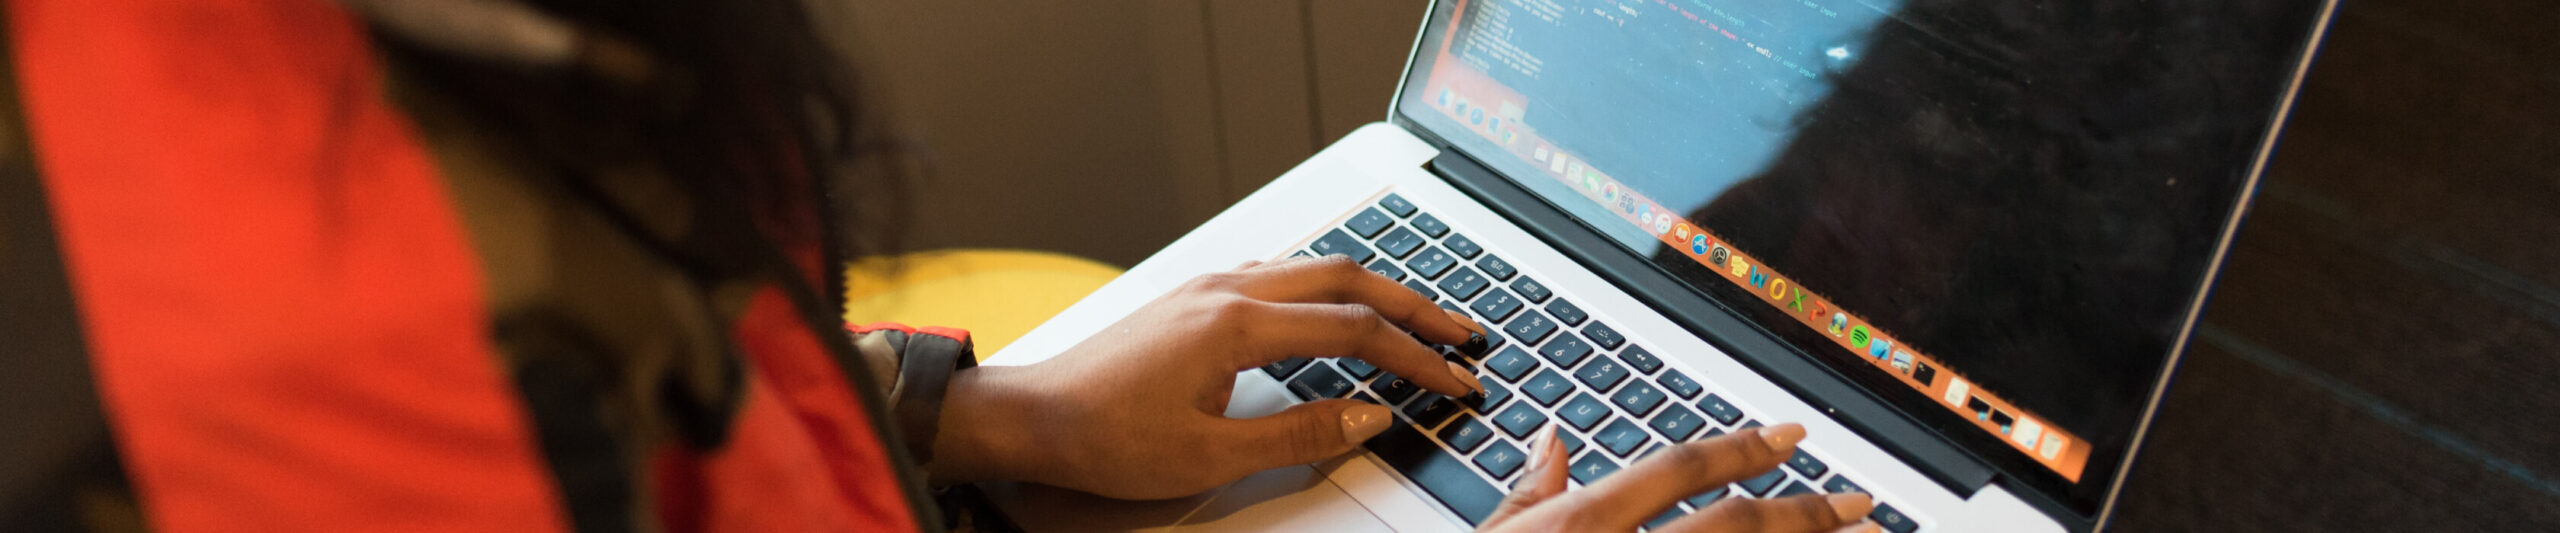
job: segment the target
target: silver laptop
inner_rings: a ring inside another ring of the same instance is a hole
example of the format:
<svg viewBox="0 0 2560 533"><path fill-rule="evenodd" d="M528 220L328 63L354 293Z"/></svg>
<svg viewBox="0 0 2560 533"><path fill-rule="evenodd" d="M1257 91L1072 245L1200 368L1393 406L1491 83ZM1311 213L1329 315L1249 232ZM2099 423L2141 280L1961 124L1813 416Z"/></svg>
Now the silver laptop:
<svg viewBox="0 0 2560 533"><path fill-rule="evenodd" d="M1396 407L1402 423L1351 457L1269 471L1192 499L1120 503L1030 485L990 487L998 503L1029 530L1212 529L1453 532L1483 520L1522 471L1529 435L1555 425L1568 443L1575 485L1601 478L1661 447L1767 423L1802 422L1810 436L1782 469L1677 503L1665 521L1723 499L1860 491L1876 496L1875 521L1889 531L2095 531L2103 527L2334 3L2330 0L2203 2L1996 0L1440 0L1430 9L1388 118L1340 140L993 357L989 364L1026 364L1057 354L1188 279L1251 259L1346 254L1501 333L1490 350L1447 353L1480 373L1493 393L1474 405L1436 396L1354 360L1292 360L1238 375L1231 416L1260 416L1314 398L1354 398Z"/></svg>

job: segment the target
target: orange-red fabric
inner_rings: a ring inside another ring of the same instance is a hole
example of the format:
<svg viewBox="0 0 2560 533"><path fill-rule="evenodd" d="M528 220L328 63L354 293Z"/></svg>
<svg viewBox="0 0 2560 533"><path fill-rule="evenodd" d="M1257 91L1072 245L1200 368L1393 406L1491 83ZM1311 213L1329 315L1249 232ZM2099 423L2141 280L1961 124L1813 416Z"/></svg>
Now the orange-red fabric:
<svg viewBox="0 0 2560 533"><path fill-rule="evenodd" d="M697 458L700 477L713 493L687 495L681 487L672 496L703 498L695 505L664 501L671 508L694 508L682 521L701 524L713 531L912 531L918 529L889 456L838 363L809 335L786 296L771 288L754 295L733 334L752 365L748 394L727 443L717 453Z"/></svg>
<svg viewBox="0 0 2560 533"><path fill-rule="evenodd" d="M37 161L49 191L104 404L147 521L165 531L456 530L547 531L568 527L525 413L491 343L479 269L460 221L416 133L388 101L361 25L328 0L10 0L8 19Z"/></svg>

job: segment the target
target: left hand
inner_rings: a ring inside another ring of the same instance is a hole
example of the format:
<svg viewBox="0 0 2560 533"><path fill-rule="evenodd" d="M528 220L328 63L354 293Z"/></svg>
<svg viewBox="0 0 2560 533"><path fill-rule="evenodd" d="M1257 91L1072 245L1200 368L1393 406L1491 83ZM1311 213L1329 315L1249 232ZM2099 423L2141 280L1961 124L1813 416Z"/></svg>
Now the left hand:
<svg viewBox="0 0 2560 533"><path fill-rule="evenodd" d="M1460 397L1483 392L1477 379L1407 333L1407 329L1433 342L1452 345L1483 341L1475 323L1448 312L1417 293L1339 256L1256 263L1196 278L1052 359L1022 367L981 367L956 374L947 395L930 471L935 485L993 479L1037 482L1124 499L1168 498L1194 494L1273 467L1316 462L1346 453L1395 422L1388 408L1350 399L1302 403L1274 415L1245 420L1224 417L1237 373L1291 357L1348 357L1360 359L1433 392Z"/></svg>

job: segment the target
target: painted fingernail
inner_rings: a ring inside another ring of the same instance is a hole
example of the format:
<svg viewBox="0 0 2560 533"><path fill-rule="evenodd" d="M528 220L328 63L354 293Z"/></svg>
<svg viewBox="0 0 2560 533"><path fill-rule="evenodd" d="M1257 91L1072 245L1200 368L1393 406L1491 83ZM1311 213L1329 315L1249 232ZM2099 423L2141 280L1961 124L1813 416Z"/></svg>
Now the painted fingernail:
<svg viewBox="0 0 2560 533"><path fill-rule="evenodd" d="M1468 315L1455 310L1444 309L1444 311L1455 323L1479 336L1486 332Z"/></svg>
<svg viewBox="0 0 2560 533"><path fill-rule="evenodd" d="M1761 429L1760 434L1771 450L1782 454L1791 451L1795 445L1803 439L1806 434L1804 429L1800 424L1786 423Z"/></svg>
<svg viewBox="0 0 2560 533"><path fill-rule="evenodd" d="M1452 374L1466 386L1477 395L1485 394L1486 390L1478 377L1465 367L1454 362L1449 362L1447 365Z"/></svg>
<svg viewBox="0 0 2560 533"><path fill-rule="evenodd" d="M1827 502L1841 521L1848 522L1863 520L1863 517L1873 509L1872 499L1869 495L1862 493L1843 493L1826 496Z"/></svg>
<svg viewBox="0 0 2560 533"><path fill-rule="evenodd" d="M1544 466L1552 452L1552 448L1557 445L1557 440L1554 435L1554 427L1550 425L1542 429L1534 441L1526 470L1533 472L1538 471Z"/></svg>
<svg viewBox="0 0 2560 533"><path fill-rule="evenodd" d="M1349 444L1358 445L1384 432L1392 420L1391 411L1384 407L1372 404L1362 404L1345 409L1339 416L1343 436Z"/></svg>

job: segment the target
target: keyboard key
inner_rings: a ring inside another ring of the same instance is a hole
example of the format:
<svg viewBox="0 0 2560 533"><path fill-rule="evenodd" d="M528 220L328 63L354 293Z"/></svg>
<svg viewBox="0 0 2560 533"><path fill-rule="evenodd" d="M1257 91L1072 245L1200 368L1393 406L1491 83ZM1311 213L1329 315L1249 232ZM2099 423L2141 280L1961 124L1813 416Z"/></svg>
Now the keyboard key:
<svg viewBox="0 0 2560 533"><path fill-rule="evenodd" d="M1595 322L1583 329L1583 334L1595 344L1603 349L1613 350L1625 343L1625 339L1621 333L1603 323Z"/></svg>
<svg viewBox="0 0 2560 533"><path fill-rule="evenodd" d="M1494 423L1515 439L1526 439L1547 421L1547 416L1525 402L1505 410L1493 417Z"/></svg>
<svg viewBox="0 0 2560 533"><path fill-rule="evenodd" d="M1705 411L1706 415L1713 418L1720 424L1732 425L1745 417L1740 410L1717 395L1710 394L1698 402L1699 409Z"/></svg>
<svg viewBox="0 0 2560 533"><path fill-rule="evenodd" d="M1584 441L1574 435L1570 432L1561 431L1557 431L1556 434L1560 443L1564 445L1567 457L1572 457L1582 449L1585 445Z"/></svg>
<svg viewBox="0 0 2560 533"><path fill-rule="evenodd" d="M1667 508L1660 514L1646 522L1644 526L1647 530L1658 530L1680 518L1684 517L1689 513L1676 505Z"/></svg>
<svg viewBox="0 0 2560 533"><path fill-rule="evenodd" d="M1434 215L1426 213L1412 221L1411 226L1425 235L1435 238L1441 237L1449 231L1449 227Z"/></svg>
<svg viewBox="0 0 2560 533"><path fill-rule="evenodd" d="M1424 279L1435 279L1456 265L1456 259L1441 249L1435 247L1427 249L1405 264L1413 273Z"/></svg>
<svg viewBox="0 0 2560 533"><path fill-rule="evenodd" d="M1446 421L1452 416L1458 414L1461 408L1454 400L1436 393L1425 393L1404 407L1403 414L1417 425L1426 428L1435 427Z"/></svg>
<svg viewBox="0 0 2560 533"><path fill-rule="evenodd" d="M1546 306L1546 310L1561 323L1567 326L1577 326L1588 319L1588 313L1570 302L1563 299L1557 299Z"/></svg>
<svg viewBox="0 0 2560 533"><path fill-rule="evenodd" d="M1918 529L1918 524L1887 503L1877 503L1868 518L1886 531L1893 533L1910 533Z"/></svg>
<svg viewBox="0 0 2560 533"><path fill-rule="evenodd" d="M1490 413L1496 408L1500 407L1512 397L1512 391L1507 387L1503 386L1500 382L1492 380L1479 380L1486 390L1481 400L1468 407L1479 413Z"/></svg>
<svg viewBox="0 0 2560 533"><path fill-rule="evenodd" d="M1557 409L1557 414L1560 419L1580 430L1589 431L1596 427L1610 415L1611 409L1604 403L1586 394L1576 394L1573 398Z"/></svg>
<svg viewBox="0 0 2560 533"><path fill-rule="evenodd" d="M1620 359L1641 374L1650 375L1664 366L1660 359L1639 345L1632 345L1617 355Z"/></svg>
<svg viewBox="0 0 2560 533"><path fill-rule="evenodd" d="M1473 298L1491 285L1490 281L1471 268L1459 267L1456 272L1439 282L1436 286L1452 300L1463 302Z"/></svg>
<svg viewBox="0 0 2560 533"><path fill-rule="evenodd" d="M1537 362L1525 352L1516 347L1510 347L1502 350L1485 362L1484 366L1505 381L1517 383L1532 370L1537 367Z"/></svg>
<svg viewBox="0 0 2560 533"><path fill-rule="evenodd" d="M1592 348L1579 337L1571 333L1565 333L1556 337L1539 348L1540 355L1560 368L1574 368L1592 353Z"/></svg>
<svg viewBox="0 0 2560 533"><path fill-rule="evenodd" d="M1557 324L1538 311L1528 310L1509 322L1505 329L1513 338L1525 344L1538 344L1559 329Z"/></svg>
<svg viewBox="0 0 2560 533"><path fill-rule="evenodd" d="M1583 365L1576 373L1576 377L1583 383L1596 391L1607 393L1630 374L1625 367L1611 359L1605 358L1595 358L1588 364Z"/></svg>
<svg viewBox="0 0 2560 533"><path fill-rule="evenodd" d="M1551 290L1532 279L1524 277L1512 284L1512 288L1529 302L1536 303L1544 302L1552 296Z"/></svg>
<svg viewBox="0 0 2560 533"><path fill-rule="evenodd" d="M1524 308L1525 304L1506 290L1498 289L1493 290L1470 306L1478 315L1490 321L1501 322L1507 319L1520 310Z"/></svg>
<svg viewBox="0 0 2560 533"><path fill-rule="evenodd" d="M1574 391L1574 386L1561 375L1551 369L1544 369L1521 385L1520 393L1533 399L1542 405L1553 406L1563 399L1566 394Z"/></svg>
<svg viewBox="0 0 2560 533"><path fill-rule="evenodd" d="M1379 202L1378 206L1398 217L1407 217L1415 213L1417 209L1414 205L1399 195L1391 193Z"/></svg>
<svg viewBox="0 0 2560 533"><path fill-rule="evenodd" d="M1678 397L1685 399L1695 398L1699 393L1703 391L1703 387L1679 371L1675 370L1667 370L1658 380L1665 390Z"/></svg>
<svg viewBox="0 0 2560 533"><path fill-rule="evenodd" d="M1367 447L1381 459L1471 524L1480 523L1492 513L1504 496L1499 489L1485 481L1460 458L1451 454L1410 427L1398 425L1367 443Z"/></svg>
<svg viewBox="0 0 2560 533"><path fill-rule="evenodd" d="M1435 299L1439 298L1439 294L1430 284L1420 280L1403 280L1404 286L1428 299ZM1401 268L1397 271L1401 272Z"/></svg>
<svg viewBox="0 0 2560 533"><path fill-rule="evenodd" d="M1570 475L1575 480L1587 486L1606 476L1614 473L1620 469L1619 464L1597 452L1582 455L1582 459L1572 463Z"/></svg>
<svg viewBox="0 0 2560 533"><path fill-rule="evenodd" d="M1438 434L1442 441L1461 454L1472 453L1492 436L1492 429L1478 421L1473 417L1459 417L1456 421L1443 428Z"/></svg>
<svg viewBox="0 0 2560 533"><path fill-rule="evenodd" d="M1302 258L1315 257L1315 254L1306 250L1297 250L1288 257L1293 258Z"/></svg>
<svg viewBox="0 0 2560 533"><path fill-rule="evenodd" d="M1377 248L1389 257L1401 259L1426 245L1428 241L1423 237L1406 228L1397 228L1388 232L1376 241Z"/></svg>
<svg viewBox="0 0 2560 533"><path fill-rule="evenodd" d="M1367 403L1379 405L1388 405L1375 396L1365 391L1357 391L1352 394L1351 399Z"/></svg>
<svg viewBox="0 0 2560 533"><path fill-rule="evenodd" d="M1593 434L1593 441L1617 457L1628 458L1641 446L1649 441L1650 437L1640 426L1625 419L1616 419L1605 427Z"/></svg>
<svg viewBox="0 0 2560 533"><path fill-rule="evenodd" d="M1694 495L1683 500L1694 509L1703 510L1713 503L1726 497L1729 493L1728 487L1719 486L1714 490Z"/></svg>
<svg viewBox="0 0 2560 533"><path fill-rule="evenodd" d="M1482 246L1463 235L1452 235L1442 242L1452 253L1463 259L1473 259L1483 252Z"/></svg>
<svg viewBox="0 0 2560 533"><path fill-rule="evenodd" d="M1355 389L1355 382L1326 364L1316 364L1309 367L1295 378L1288 382L1288 389L1302 401L1344 397Z"/></svg>
<svg viewBox="0 0 2560 533"><path fill-rule="evenodd" d="M1611 397L1612 403L1620 409L1640 417L1650 415L1656 407L1664 403L1666 396L1654 387L1640 380L1629 384Z"/></svg>
<svg viewBox="0 0 2560 533"><path fill-rule="evenodd" d="M1384 400L1386 405L1400 404L1420 390L1417 386L1406 380L1390 373L1382 376L1378 382L1372 384L1371 388Z"/></svg>
<svg viewBox="0 0 2560 533"><path fill-rule="evenodd" d="M1379 369L1373 365L1361 360L1349 358L1336 359L1337 364L1354 379L1365 380L1377 374Z"/></svg>
<svg viewBox="0 0 2560 533"><path fill-rule="evenodd" d="M1776 492L1776 494L1770 498L1780 498L1813 493L1813 490L1801 483L1793 482L1789 482L1782 488Z"/></svg>
<svg viewBox="0 0 2560 533"><path fill-rule="evenodd" d="M1478 267L1495 280L1507 280L1517 274L1516 268L1500 258L1495 256L1488 256L1477 263Z"/></svg>
<svg viewBox="0 0 2560 533"><path fill-rule="evenodd" d="M1377 236L1394 222L1385 212L1370 207L1352 218L1343 226L1353 233L1365 239Z"/></svg>
<svg viewBox="0 0 2560 533"><path fill-rule="evenodd" d="M1481 453L1475 456L1474 463L1493 477L1499 479L1508 478L1525 464L1528 454L1522 450L1508 443L1496 440Z"/></svg>
<svg viewBox="0 0 2560 533"><path fill-rule="evenodd" d="M1275 379L1285 379L1310 363L1312 359L1302 358L1289 358L1264 365L1261 369Z"/></svg>
<svg viewBox="0 0 2560 533"><path fill-rule="evenodd" d="M1827 464L1799 448L1785 463L1786 466L1807 479L1820 479L1829 472Z"/></svg>
<svg viewBox="0 0 2560 533"><path fill-rule="evenodd" d="M1380 258L1370 262L1365 268L1391 280L1398 281L1404 281L1407 276L1406 272L1396 266L1388 258ZM1432 293L1424 292L1425 297L1432 297Z"/></svg>
<svg viewBox="0 0 2560 533"><path fill-rule="evenodd" d="M1365 263L1376 256L1376 252L1365 244L1340 230L1332 230L1312 243L1309 247L1316 253L1323 256L1344 255L1356 262Z"/></svg>
<svg viewBox="0 0 2560 533"><path fill-rule="evenodd" d="M1828 493L1838 493L1865 492L1863 488L1851 481L1844 475L1835 476L1823 483L1823 490Z"/></svg>
<svg viewBox="0 0 2560 533"><path fill-rule="evenodd" d="M1787 480L1787 475L1783 469L1774 469L1766 473L1743 481L1739 485L1752 496L1767 497L1783 482Z"/></svg>
<svg viewBox="0 0 2560 533"><path fill-rule="evenodd" d="M1706 425L1705 421L1695 412L1686 407L1674 404L1667 407L1663 412L1653 416L1649 423L1654 430L1673 442L1680 442L1688 440Z"/></svg>

